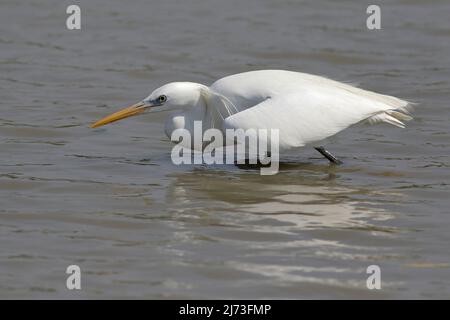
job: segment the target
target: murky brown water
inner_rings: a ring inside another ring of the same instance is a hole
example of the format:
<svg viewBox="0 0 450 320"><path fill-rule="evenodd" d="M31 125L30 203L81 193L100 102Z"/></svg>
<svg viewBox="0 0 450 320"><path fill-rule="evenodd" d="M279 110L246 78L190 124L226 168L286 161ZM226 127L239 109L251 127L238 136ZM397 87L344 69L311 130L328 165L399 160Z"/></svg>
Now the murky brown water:
<svg viewBox="0 0 450 320"><path fill-rule="evenodd" d="M449 136L450 6L449 1L382 1L382 31L369 31L365 28L366 6L358 1L237 1L78 1L82 10L82 31L67 31L65 10L70 1L0 1L0 298L433 298L450 298ZM362 87L419 102L414 121L404 130L388 126L356 126L340 134L331 148L346 164L333 168L313 150L301 149L290 153L277 176L260 176L258 171L230 166L174 166L170 159L171 145L163 132L164 114L146 115L96 130L87 128L92 121L146 96L152 89L170 81L181 80L209 83L231 73L270 68L288 69L326 75L336 79L359 82ZM82 291L75 292L65 289L66 266L77 263L82 269ZM372 264L381 266L383 290L371 291L366 288L366 267Z"/></svg>

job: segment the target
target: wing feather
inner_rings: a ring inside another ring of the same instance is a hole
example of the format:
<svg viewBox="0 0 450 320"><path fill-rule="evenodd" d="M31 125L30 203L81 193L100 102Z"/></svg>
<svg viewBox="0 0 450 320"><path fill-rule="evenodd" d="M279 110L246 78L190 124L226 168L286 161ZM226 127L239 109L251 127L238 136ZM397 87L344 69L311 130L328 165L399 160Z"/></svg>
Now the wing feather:
<svg viewBox="0 0 450 320"><path fill-rule="evenodd" d="M224 128L245 129L279 129L280 148L289 148L302 146L322 140L331 136L358 122L370 119L374 122L386 122L401 127L405 125L399 120L410 120L409 116L400 112L406 110L408 102L394 97L377 94L343 84L343 86L309 88L301 92L291 93L270 98L256 105L238 113L231 115L224 120Z"/></svg>

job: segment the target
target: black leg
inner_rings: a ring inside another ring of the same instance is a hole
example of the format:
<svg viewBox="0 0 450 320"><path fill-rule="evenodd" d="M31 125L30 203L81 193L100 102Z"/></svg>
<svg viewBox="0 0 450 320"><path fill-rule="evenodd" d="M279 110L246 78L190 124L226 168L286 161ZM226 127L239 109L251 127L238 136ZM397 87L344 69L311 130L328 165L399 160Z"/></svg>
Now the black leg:
<svg viewBox="0 0 450 320"><path fill-rule="evenodd" d="M328 151L322 146L318 146L320 147L314 147L315 149L331 162L335 164L343 164L341 163L343 162L338 159L332 154Z"/></svg>

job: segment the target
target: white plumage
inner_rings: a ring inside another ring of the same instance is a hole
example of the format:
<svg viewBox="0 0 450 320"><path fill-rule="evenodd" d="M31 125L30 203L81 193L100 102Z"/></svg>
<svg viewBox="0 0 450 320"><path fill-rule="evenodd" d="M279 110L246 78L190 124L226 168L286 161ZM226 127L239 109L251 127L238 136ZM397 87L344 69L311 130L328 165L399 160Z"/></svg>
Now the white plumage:
<svg viewBox="0 0 450 320"><path fill-rule="evenodd" d="M402 121L412 119L408 114L409 102L397 98L368 91L343 83L318 76L302 73L278 70L263 70L237 74L223 78L212 84L211 89L225 96L241 111L231 115L224 119L224 127L229 128L255 128L280 129L280 148L300 147L308 144L318 142L339 132L352 125L365 120L371 123L384 122L400 127L405 127Z"/></svg>
<svg viewBox="0 0 450 320"><path fill-rule="evenodd" d="M409 103L395 97L367 91L345 83L335 81L319 76L303 73L279 70L260 70L232 75L218 80L209 87L204 85L190 82L175 82L167 84L157 89L141 102L129 108L122 110L95 123L94 128L141 112L147 109L155 111L170 110L174 111L168 118L165 125L165 131L169 138L174 129L183 128L193 132L194 121L202 121L203 130L213 127L223 131L228 128L239 129L279 129L280 150L318 143L322 140L334 135L352 125L364 121L375 123L384 122L399 127L404 128L404 121L413 119L408 115Z"/></svg>

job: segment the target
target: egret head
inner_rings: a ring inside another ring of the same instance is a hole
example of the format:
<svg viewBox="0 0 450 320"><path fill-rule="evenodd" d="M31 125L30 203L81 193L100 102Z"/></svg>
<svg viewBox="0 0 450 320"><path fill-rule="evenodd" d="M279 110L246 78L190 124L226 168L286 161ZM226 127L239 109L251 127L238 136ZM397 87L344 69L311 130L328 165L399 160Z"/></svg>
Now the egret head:
<svg viewBox="0 0 450 320"><path fill-rule="evenodd" d="M140 114L147 110L151 112L169 110L173 110L186 109L194 106L198 104L201 98L202 90L205 86L200 84L188 82L172 82L174 83L169 83L155 90L147 97L140 102L129 107L121 110L103 118L91 125L92 128L94 128L132 116Z"/></svg>

